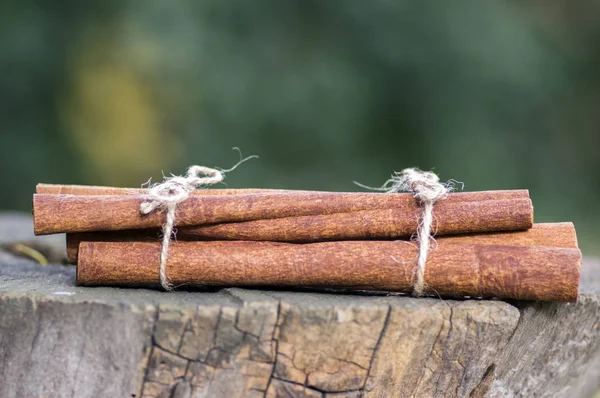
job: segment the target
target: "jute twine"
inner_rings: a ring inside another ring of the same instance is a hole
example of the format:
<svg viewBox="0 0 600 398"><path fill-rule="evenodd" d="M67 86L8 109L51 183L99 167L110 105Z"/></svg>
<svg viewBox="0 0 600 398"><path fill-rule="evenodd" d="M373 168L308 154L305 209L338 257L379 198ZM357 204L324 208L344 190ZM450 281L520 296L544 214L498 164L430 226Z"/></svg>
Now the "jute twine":
<svg viewBox="0 0 600 398"><path fill-rule="evenodd" d="M177 176L166 178L162 183L151 186L148 191L144 196L145 201L140 204L140 212L145 215L153 212L158 209L162 208L166 209L166 217L162 229L163 236L160 257L159 273L161 286L167 291L171 291L175 288L167 275L167 265L169 246L173 236L177 205L182 202L184 202L195 189L210 186L222 182L225 177L225 173L233 170L238 167L241 163L253 158L258 158L258 156L250 156L241 160L231 168L227 170L218 169L195 165L189 168L185 177Z"/></svg>
<svg viewBox="0 0 600 398"><path fill-rule="evenodd" d="M447 183L440 183L438 176L432 172L422 171L416 168L407 168L400 172L396 172L385 182L383 186L378 188L368 187L355 182L358 186L374 190L380 190L388 193L411 192L422 208L422 212L419 221L416 233L416 239L419 249L416 265L413 278L413 290L412 294L416 297L423 296L426 288L425 279L425 272L427 260L430 250L430 244L434 239L431 232L433 221L433 211L435 202L445 198L452 189L454 181L452 180Z"/></svg>

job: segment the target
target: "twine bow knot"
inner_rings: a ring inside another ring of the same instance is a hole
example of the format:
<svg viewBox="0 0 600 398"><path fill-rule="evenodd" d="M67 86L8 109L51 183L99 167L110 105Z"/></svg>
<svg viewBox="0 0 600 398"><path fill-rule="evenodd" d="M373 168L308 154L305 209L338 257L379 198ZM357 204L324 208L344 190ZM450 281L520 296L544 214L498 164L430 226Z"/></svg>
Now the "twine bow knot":
<svg viewBox="0 0 600 398"><path fill-rule="evenodd" d="M221 170L202 166L194 165L189 168L185 177L179 176L174 176L166 178L164 182L150 187L149 191L144 196L144 200L140 205L140 212L145 215L149 214L159 208L167 208L166 219L162 229L163 236L160 259L159 273L161 286L168 291L175 289L167 275L166 268L169 247L173 233L177 206L180 203L188 199L190 195L195 189L212 185L219 183L223 181L226 173L235 169L242 163L253 158L259 158L255 155L253 155L242 159L241 152L240 153L240 161L231 168L226 170ZM239 151L237 147L233 149Z"/></svg>
<svg viewBox="0 0 600 398"><path fill-rule="evenodd" d="M430 248L430 241L434 239L431 235L431 229L433 221L433 206L435 202L446 197L450 189L449 185L440 183L437 175L431 172L427 172L414 168L405 169L400 173L396 173L391 179L395 192L404 191L411 192L415 198L420 204L423 210L418 225L416 236L419 247L419 251L415 273L413 287L413 296L419 297L423 295L426 286L424 281L425 275L425 268Z"/></svg>
<svg viewBox="0 0 600 398"><path fill-rule="evenodd" d="M416 239L418 244L419 250L413 281L413 296L422 296L426 287L424 282L425 272L425 268L430 248L430 241L434 239L431 234L431 230L433 221L433 206L436 201L444 199L453 188L453 184L458 181L451 180L447 183L440 183L439 178L435 173L423 171L416 168L408 168L399 172L395 172L380 188L373 188L354 182L358 185L364 188L382 191L389 193L410 192L418 202L422 208L422 212L416 233Z"/></svg>
<svg viewBox="0 0 600 398"><path fill-rule="evenodd" d="M416 199L423 203L427 202L436 201L445 198L450 190L447 185L440 183L439 177L434 172L427 172L412 168L403 170L401 173L396 173L392 180L396 179L396 183L400 188L394 192L411 192Z"/></svg>
<svg viewBox="0 0 600 398"><path fill-rule="evenodd" d="M174 176L165 180L163 183L155 185L149 189L148 193L144 196L145 200L140 206L140 211L144 214L149 214L159 207L164 207L168 208L176 205L186 200L192 191L203 186L210 186L224 181L224 174L219 170L203 166L194 165L189 168L185 177L179 176Z"/></svg>

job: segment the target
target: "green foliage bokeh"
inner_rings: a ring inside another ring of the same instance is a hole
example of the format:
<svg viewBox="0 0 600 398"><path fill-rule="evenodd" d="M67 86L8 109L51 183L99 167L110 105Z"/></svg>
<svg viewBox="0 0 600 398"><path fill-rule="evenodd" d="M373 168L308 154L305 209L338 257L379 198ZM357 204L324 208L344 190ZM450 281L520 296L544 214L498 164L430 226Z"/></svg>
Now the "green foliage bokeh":
<svg viewBox="0 0 600 398"><path fill-rule="evenodd" d="M150 177L161 179L161 172L182 174L189 164L228 167L237 161L233 146L261 157L228 174L228 186L340 190L357 190L354 179L371 186L383 183L392 171L413 166L435 170L443 180L452 178L465 182L465 190L529 188L536 208L536 221L575 221L584 251L598 253L600 185L600 112L600 54L596 48L600 33L599 7L590 2L574 1L566 14L558 0L517 2L441 1L218 1L175 0L80 2L74 0L5 2L0 0L0 163L4 172L0 208L28 210L36 182L75 183L138 186Z"/></svg>

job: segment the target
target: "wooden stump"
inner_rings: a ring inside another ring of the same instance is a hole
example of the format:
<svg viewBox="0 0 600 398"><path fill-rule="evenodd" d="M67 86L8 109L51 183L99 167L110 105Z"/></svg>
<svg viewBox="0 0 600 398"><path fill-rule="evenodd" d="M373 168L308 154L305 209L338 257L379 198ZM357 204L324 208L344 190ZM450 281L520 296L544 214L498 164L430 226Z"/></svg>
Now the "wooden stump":
<svg viewBox="0 0 600 398"><path fill-rule="evenodd" d="M0 249L0 397L342 397L591 397L600 383L600 260L585 260L580 299L576 304L465 300L415 299L410 297L299 291L267 291L232 288L215 291L181 291L170 293L144 289L88 288L74 286L75 268L58 265L43 266ZM32 230L29 217L9 224L14 233L2 229L5 224L0 216L0 247L8 248L13 235L47 253L63 252L56 240L38 241L22 232Z"/></svg>

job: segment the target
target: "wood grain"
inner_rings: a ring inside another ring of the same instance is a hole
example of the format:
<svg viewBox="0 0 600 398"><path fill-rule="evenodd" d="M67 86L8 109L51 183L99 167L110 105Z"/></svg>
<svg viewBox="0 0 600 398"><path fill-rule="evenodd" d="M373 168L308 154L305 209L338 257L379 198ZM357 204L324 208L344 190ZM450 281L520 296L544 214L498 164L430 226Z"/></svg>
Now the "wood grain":
<svg viewBox="0 0 600 398"><path fill-rule="evenodd" d="M600 258L583 259L578 303L488 300L417 299L394 294L370 294L354 292L267 290L234 288L164 292L157 290L83 287L74 285L77 269L55 263L44 267L24 258L10 255L0 250L0 397L213 397L240 398L294 396L335 398L430 397L541 397L566 398L593 397L600 383ZM14 214L0 214L0 242L8 244L37 242L36 249L51 245L56 253L65 247L63 241L33 236L31 218L14 219Z"/></svg>
<svg viewBox="0 0 600 398"><path fill-rule="evenodd" d="M417 248L413 243L402 241L350 241L303 244L234 241L230 242L217 241L213 242L175 242L170 247L167 274L175 285L245 286L299 286L411 292ZM438 241L437 248L429 256L425 276L427 294L447 296L494 297L524 300L576 301L582 253L577 249L534 246L507 246L479 244L455 243L449 238ZM79 252L77 282L82 285L157 285L159 281L158 271L160 243L142 242L81 242Z"/></svg>
<svg viewBox="0 0 600 398"><path fill-rule="evenodd" d="M499 245L510 246L538 246L555 247L578 248L576 233L573 223L551 223L533 224L531 229L521 231L459 235L451 236L452 241L456 243ZM160 230L128 230L124 231L75 233L68 233L66 239L67 258L69 263L76 264L80 242L85 241L117 242L122 241L135 241L156 242L161 240ZM211 235L207 233L200 235L196 232L205 229L209 231L221 224L215 226L201 227L185 227L179 228L176 239L181 241L208 240L222 240L222 235ZM355 234L356 230L349 231L343 236L337 235L335 240L352 240L359 235L359 239L376 238L383 239L391 236L379 235L368 225L360 225L360 231L367 232L362 235ZM263 223L262 221L226 224L222 225L232 230L238 225L242 225L245 229L248 225ZM313 242L326 240L326 230L320 230L325 233L313 235ZM276 240L274 239L259 239L263 236L259 234L254 235L250 234L243 240ZM284 234L294 242L294 236L287 230ZM437 236L437 240L449 239L447 236ZM275 219L270 221L276 224L285 219ZM340 213L344 215L352 215L357 213ZM233 236L229 236L234 240L239 240Z"/></svg>
<svg viewBox="0 0 600 398"><path fill-rule="evenodd" d="M326 215L370 210L373 221L363 217L361 222L386 223L396 219L395 228L414 231L421 212L420 206L410 194L336 193L314 193L292 194L202 195L193 195L177 206L176 226L195 226L209 224L305 216ZM144 199L133 196L98 196L35 194L33 199L34 233L38 235L67 232L107 231L133 229L158 228L164 223L164 213L159 211L146 215L140 214L139 207ZM522 198L495 200L481 200L491 193L451 193L447 198L436 203L434 213L438 224L456 233L527 229L531 227L533 218L533 207L529 198Z"/></svg>

